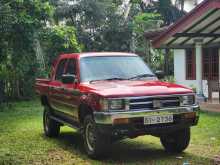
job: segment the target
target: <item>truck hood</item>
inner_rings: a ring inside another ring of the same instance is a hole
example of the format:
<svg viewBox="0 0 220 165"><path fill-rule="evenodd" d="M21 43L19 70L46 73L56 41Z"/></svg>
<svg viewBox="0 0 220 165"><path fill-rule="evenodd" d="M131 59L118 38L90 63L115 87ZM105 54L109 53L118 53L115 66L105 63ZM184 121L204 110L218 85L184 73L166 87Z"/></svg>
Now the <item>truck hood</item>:
<svg viewBox="0 0 220 165"><path fill-rule="evenodd" d="M183 86L171 83L158 81L144 81L138 80L140 81L131 81L127 80L123 81L117 81L119 80L115 81L99 81L91 83L85 83L81 84L81 89L86 92L91 92L106 97L120 97L139 96L160 95L181 94L191 93L194 92L190 89Z"/></svg>

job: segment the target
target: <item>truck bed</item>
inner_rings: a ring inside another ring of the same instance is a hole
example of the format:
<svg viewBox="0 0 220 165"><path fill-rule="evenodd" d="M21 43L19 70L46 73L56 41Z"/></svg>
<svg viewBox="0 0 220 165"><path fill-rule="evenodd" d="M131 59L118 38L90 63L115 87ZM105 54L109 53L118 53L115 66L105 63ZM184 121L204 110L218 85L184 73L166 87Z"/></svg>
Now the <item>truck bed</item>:
<svg viewBox="0 0 220 165"><path fill-rule="evenodd" d="M49 79L36 79L35 88L37 94L42 95L47 95L49 92L49 84L51 80Z"/></svg>

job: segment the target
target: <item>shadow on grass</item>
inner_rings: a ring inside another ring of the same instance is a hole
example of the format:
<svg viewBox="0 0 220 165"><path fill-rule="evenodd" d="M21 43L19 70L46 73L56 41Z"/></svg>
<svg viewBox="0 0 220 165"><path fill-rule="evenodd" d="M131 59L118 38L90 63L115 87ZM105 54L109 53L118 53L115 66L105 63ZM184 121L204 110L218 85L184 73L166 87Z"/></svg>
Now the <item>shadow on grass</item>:
<svg viewBox="0 0 220 165"><path fill-rule="evenodd" d="M59 135L58 139L57 139L60 146L65 149L65 148L71 151L74 150L76 152L86 156L83 146L83 140L79 132L63 132Z"/></svg>
<svg viewBox="0 0 220 165"><path fill-rule="evenodd" d="M150 143L149 141L149 144L144 143L140 140L141 141L133 140L124 140L112 144L108 150L109 150L107 156L106 156L96 161L102 164L104 164L108 163L109 164L122 164L120 163L127 164L133 164L143 162L147 162L151 164L155 164L155 162L163 162L162 164L172 162L171 164L181 164L186 160L190 161L193 164L208 164L204 162L211 162L211 160L207 158L205 158L201 156L189 153L186 152L181 154L172 154L165 152L163 148L159 145L155 143ZM74 153L78 153L76 154L83 159L87 159L87 156L83 148L83 141L81 135L77 132L62 132L58 138L56 140L57 144L63 149L74 154ZM88 159L89 161L93 161L94 160L89 160L89 157Z"/></svg>

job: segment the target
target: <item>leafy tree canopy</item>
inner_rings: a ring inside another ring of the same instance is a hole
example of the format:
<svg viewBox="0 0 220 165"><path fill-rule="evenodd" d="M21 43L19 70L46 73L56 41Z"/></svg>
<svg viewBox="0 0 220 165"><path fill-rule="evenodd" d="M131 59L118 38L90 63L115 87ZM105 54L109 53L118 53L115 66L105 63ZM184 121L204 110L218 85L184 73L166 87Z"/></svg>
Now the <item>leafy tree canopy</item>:
<svg viewBox="0 0 220 165"><path fill-rule="evenodd" d="M0 104L3 99L8 98L13 99L18 98L29 97L33 95L33 86L35 78L47 74L49 70L48 64L61 53L77 52L84 51L134 51L139 53L150 65L160 67L164 59L161 53L154 53L150 47L150 43L144 39L143 35L146 30L158 28L160 26L169 25L184 14L181 10L171 4L171 0L86 0L1 0L0 3L0 92ZM179 2L183 5L183 0L175 0Z"/></svg>

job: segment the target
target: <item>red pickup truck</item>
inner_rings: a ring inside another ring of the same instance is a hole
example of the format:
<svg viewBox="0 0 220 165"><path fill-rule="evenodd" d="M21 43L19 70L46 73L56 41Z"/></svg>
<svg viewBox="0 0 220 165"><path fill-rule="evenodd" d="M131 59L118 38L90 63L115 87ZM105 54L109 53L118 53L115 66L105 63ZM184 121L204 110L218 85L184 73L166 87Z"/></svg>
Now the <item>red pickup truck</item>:
<svg viewBox="0 0 220 165"><path fill-rule="evenodd" d="M199 117L199 108L196 102L195 95L192 90L182 86L166 82L161 82L139 56L131 53L105 52L101 53L84 53L66 54L59 56L53 66L52 72L49 79L36 79L36 91L40 96L41 102L44 107L43 122L45 135L51 137L58 136L61 126L66 125L78 129L82 134L86 153L91 157L95 158L103 154L108 149L108 145L117 140L124 138L134 138L141 135L151 135L159 137L166 151L171 152L181 152L186 149L190 141L190 127L197 124Z"/></svg>

